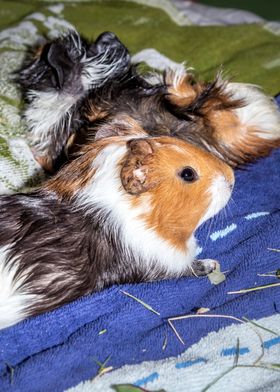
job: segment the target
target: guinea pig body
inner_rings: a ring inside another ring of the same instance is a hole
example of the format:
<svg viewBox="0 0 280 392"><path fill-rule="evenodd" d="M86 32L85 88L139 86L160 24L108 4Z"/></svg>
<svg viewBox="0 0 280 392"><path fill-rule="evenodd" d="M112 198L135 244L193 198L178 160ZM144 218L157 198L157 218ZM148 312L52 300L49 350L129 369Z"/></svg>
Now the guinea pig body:
<svg viewBox="0 0 280 392"><path fill-rule="evenodd" d="M166 135L178 137L192 143L205 150L212 153L232 166L241 165L268 154L271 149L280 145L280 114L275 103L257 87L251 85L226 81L219 74L214 81L208 82L197 80L190 72L180 69L168 72L162 76L154 74L152 78L148 75L139 74L136 67L132 65L127 49L112 33L105 33L93 43L85 43L76 31L46 45L42 52L21 74L22 85L28 102L25 113L36 159L46 168L51 170L59 156L66 146L70 135L74 133L78 138L75 145L81 144L88 135L102 137L102 124L114 121L120 115L126 115L137 121L151 136Z"/></svg>
<svg viewBox="0 0 280 392"><path fill-rule="evenodd" d="M193 274L202 275L215 270L215 261L195 261L196 245L194 232L200 224L214 215L226 204L231 194L234 178L231 168L211 155L185 142L168 137L146 138L113 137L98 141L85 147L82 155L67 165L40 189L34 193L0 197L0 326L4 328L30 316L50 310L79 297L115 284L130 282L140 282L185 276Z"/></svg>

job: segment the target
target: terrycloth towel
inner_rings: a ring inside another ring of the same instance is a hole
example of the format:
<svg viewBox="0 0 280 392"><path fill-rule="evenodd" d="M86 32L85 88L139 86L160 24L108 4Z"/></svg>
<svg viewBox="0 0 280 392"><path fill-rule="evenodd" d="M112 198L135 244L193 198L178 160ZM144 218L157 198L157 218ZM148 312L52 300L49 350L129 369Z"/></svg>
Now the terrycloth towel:
<svg viewBox="0 0 280 392"><path fill-rule="evenodd" d="M258 320L259 325L270 330L266 330L247 324L235 324L222 329L216 332L212 332L188 349L180 356L157 361L144 362L137 365L127 365L117 370L70 388L67 392L113 392L112 385L129 384L150 391L183 392L189 391L194 392L201 392L211 384L210 392L218 392L226 390L228 392L279 392L279 385L280 375L279 370L265 367L274 363L279 363L280 353L280 336L276 334L280 332L280 314ZM262 364L253 365L260 356ZM237 366L233 368L233 364L237 361ZM240 346L237 350L237 341Z"/></svg>

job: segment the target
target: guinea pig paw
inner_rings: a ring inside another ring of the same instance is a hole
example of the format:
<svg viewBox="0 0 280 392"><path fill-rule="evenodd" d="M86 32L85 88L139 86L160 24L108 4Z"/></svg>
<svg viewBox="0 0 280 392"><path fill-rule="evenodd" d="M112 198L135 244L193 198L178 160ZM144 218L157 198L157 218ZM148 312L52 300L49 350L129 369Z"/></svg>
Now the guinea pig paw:
<svg viewBox="0 0 280 392"><path fill-rule="evenodd" d="M38 155L38 154L35 148L31 148L32 153L34 158L37 162L43 169L45 171L49 173L53 173L54 171L53 162L50 158L46 156Z"/></svg>
<svg viewBox="0 0 280 392"><path fill-rule="evenodd" d="M205 259L201 260L195 260L192 265L192 269L193 275L198 276L205 276L214 271L215 271L219 264L216 260L210 259Z"/></svg>

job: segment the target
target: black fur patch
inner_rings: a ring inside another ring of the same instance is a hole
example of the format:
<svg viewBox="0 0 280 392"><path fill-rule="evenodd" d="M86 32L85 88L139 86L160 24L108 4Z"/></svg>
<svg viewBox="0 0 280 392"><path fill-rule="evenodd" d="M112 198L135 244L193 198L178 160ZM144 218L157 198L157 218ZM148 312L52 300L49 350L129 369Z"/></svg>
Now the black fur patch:
<svg viewBox="0 0 280 392"><path fill-rule="evenodd" d="M102 62L103 66L109 66L119 59L123 60L111 75L102 81L97 81L97 86L93 85L90 87L96 87L106 81L117 78L123 73L126 72L130 64L130 57L127 49L118 39L113 33L105 32L98 37L95 42L89 42L73 30L66 35L58 38L51 42L47 42L40 50L38 55L27 56L23 66L19 73L19 83L21 84L24 96L28 99L29 90L46 91L62 90L73 95L77 95L84 90L81 81L81 75L83 70L89 63L93 64Z"/></svg>

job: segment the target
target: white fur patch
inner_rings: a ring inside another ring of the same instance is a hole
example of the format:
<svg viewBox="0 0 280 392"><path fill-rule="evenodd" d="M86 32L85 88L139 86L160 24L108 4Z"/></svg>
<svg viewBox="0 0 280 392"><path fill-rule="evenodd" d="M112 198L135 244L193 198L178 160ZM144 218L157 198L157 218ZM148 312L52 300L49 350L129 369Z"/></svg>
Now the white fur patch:
<svg viewBox="0 0 280 392"><path fill-rule="evenodd" d="M20 289L21 282L22 284L23 277L16 280L14 279L17 266L16 261L11 268L4 265L9 253L9 246L4 246L0 248L0 329L13 325L26 318L26 307L32 304L35 300L36 296L26 293Z"/></svg>
<svg viewBox="0 0 280 392"><path fill-rule="evenodd" d="M187 244L188 252L182 252L173 247L166 241L158 236L155 230L146 227L145 222L140 218L141 214L147 213L150 206L147 197L139 207L131 207L130 200L131 196L125 192L120 181L120 170L117 164L124 155L127 147L114 144L105 148L98 156L94 162L94 167L97 168L93 182L84 189L81 193L77 194L79 205L84 205L86 210L92 205L101 207L106 211L110 212L110 221L109 226L118 230L120 229L121 234L119 241L128 246L139 259L147 261L148 267L156 261L170 273L178 276L189 268L195 257L196 247L196 240L192 235Z"/></svg>
<svg viewBox="0 0 280 392"><path fill-rule="evenodd" d="M207 192L211 197L211 201L206 213L200 221L198 226L200 226L202 223L216 215L219 211L225 207L229 200L231 196L231 191L229 183L223 175L217 175L213 181L210 187Z"/></svg>
<svg viewBox="0 0 280 392"><path fill-rule="evenodd" d="M73 46L76 52L81 56L80 63L82 64L83 68L82 67L81 81L84 91L81 95L86 92L91 88L103 85L115 72L122 64L123 60L123 57L116 58L115 62L107 61L114 56L111 49L107 49L102 55L98 56L90 57L86 57L86 53L84 51L79 33L75 29L71 29L66 36L68 36L72 41ZM79 96L75 99L78 100Z"/></svg>
<svg viewBox="0 0 280 392"><path fill-rule="evenodd" d="M88 58L84 56L81 60L81 63L84 65L81 78L82 84L86 92L91 88L103 85L106 81L110 79L122 64L123 60L123 57L119 57L115 62L107 64L106 63L110 53L108 48L100 58Z"/></svg>
<svg viewBox="0 0 280 392"><path fill-rule="evenodd" d="M225 85L225 92L230 93L233 99L240 99L244 100L246 105L240 108L234 110L241 123L241 125L252 128L260 138L271 140L280 138L280 113L276 104L273 99L267 96L261 91L259 87L253 85L240 83L229 83Z"/></svg>
<svg viewBox="0 0 280 392"><path fill-rule="evenodd" d="M171 71L171 69L168 73L168 76L167 81L168 79L168 84L171 83L175 91L179 87L181 83L182 84L185 79L187 75L187 71L186 69L182 67L179 67L175 69Z"/></svg>
<svg viewBox="0 0 280 392"><path fill-rule="evenodd" d="M174 87L173 88L172 94L176 94L176 91L181 84L183 83L187 76L192 74L194 69L194 68L190 67L186 68L183 62L182 64L174 65L167 67L167 66L163 68L166 72L166 76L164 78L164 75L159 73L155 72L150 73L144 76L146 81L152 84L164 83L166 82L168 86Z"/></svg>
<svg viewBox="0 0 280 392"><path fill-rule="evenodd" d="M55 92L44 92L31 90L28 95L32 101L25 113L26 120L32 136L32 144L38 146L38 151L43 152L47 149L52 141L51 134L54 132L59 132L59 128L70 126L72 113L70 108L77 102L77 97L67 94Z"/></svg>

